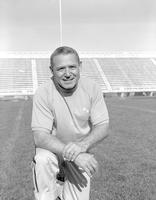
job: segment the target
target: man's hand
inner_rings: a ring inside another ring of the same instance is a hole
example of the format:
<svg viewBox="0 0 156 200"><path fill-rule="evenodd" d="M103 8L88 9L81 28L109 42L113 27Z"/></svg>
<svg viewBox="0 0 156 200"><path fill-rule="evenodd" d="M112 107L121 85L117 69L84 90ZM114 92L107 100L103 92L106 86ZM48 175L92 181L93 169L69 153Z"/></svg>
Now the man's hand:
<svg viewBox="0 0 156 200"><path fill-rule="evenodd" d="M63 157L68 160L70 161L74 161L77 156L81 153L86 152L86 149L84 145L83 145L79 142L75 143L71 142L69 143L64 147L63 152Z"/></svg>
<svg viewBox="0 0 156 200"><path fill-rule="evenodd" d="M70 161L66 161L68 160L64 161L63 161L62 165L61 165L65 175L66 179L71 183L75 185L75 188L76 186L78 190L82 192L82 188L86 187L87 185L87 179L83 173L82 169L79 168L74 162Z"/></svg>
<svg viewBox="0 0 156 200"><path fill-rule="evenodd" d="M87 173L89 177L92 177L95 172L97 172L98 168L98 163L94 157L94 155L89 153L80 153L76 158L74 162L75 162L75 164L79 166L81 168Z"/></svg>

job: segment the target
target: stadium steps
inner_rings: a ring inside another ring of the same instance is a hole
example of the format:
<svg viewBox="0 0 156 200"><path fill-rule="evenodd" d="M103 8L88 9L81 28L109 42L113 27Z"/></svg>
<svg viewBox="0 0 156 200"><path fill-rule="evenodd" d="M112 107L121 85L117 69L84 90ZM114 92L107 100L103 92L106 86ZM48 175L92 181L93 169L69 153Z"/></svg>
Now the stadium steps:
<svg viewBox="0 0 156 200"><path fill-rule="evenodd" d="M100 65L112 88L112 90L120 89L122 87L131 87L132 85L131 81L127 76L121 68L120 70L120 67L116 61L115 59L111 58L100 58L102 59L98 59Z"/></svg>
<svg viewBox="0 0 156 200"><path fill-rule="evenodd" d="M153 63L149 58L100 58L98 60L102 68L102 69L106 76L113 90L116 90L122 88L129 88L133 89L140 88L156 88L156 78L155 80L156 74L156 67Z"/></svg>
<svg viewBox="0 0 156 200"><path fill-rule="evenodd" d="M97 69L95 62L94 63L93 59L87 58L86 59L82 59L82 65L81 72L82 76L85 76L90 78L96 82L101 86L102 91L106 91L108 90L106 85L104 81L103 80L101 75Z"/></svg>

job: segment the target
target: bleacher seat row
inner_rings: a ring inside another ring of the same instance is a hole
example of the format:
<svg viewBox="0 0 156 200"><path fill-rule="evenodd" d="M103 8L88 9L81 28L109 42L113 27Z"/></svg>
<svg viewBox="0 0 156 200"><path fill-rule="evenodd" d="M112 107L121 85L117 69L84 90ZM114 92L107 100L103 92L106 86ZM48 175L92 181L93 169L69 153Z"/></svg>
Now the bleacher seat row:
<svg viewBox="0 0 156 200"><path fill-rule="evenodd" d="M140 91L156 91L156 66L150 58L98 58L94 59L90 58L82 58L82 67L81 72L82 76L86 76L89 77L98 83L101 87L103 92L113 92ZM34 86L33 73L36 73L37 80L37 86L41 84L47 80L51 75L49 68L49 58L34 58L34 59L37 68L33 69L32 62L32 58L0 58L0 93L4 93L8 94L10 91L16 93L20 91L28 92L28 94L32 93L33 94L35 90ZM103 76L100 72L100 70L103 74Z"/></svg>

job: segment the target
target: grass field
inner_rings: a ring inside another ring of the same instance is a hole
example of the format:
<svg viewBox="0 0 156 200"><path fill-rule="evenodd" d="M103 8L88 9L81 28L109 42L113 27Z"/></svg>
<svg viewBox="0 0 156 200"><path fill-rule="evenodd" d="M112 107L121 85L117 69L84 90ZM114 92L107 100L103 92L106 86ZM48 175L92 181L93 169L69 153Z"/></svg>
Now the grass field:
<svg viewBox="0 0 156 200"><path fill-rule="evenodd" d="M147 98L133 97L122 99L115 97L111 98L107 96L106 101L108 107L110 118L110 124L109 137L99 145L96 155L100 165L100 169L93 179L91 189L91 200L156 200L156 98ZM20 100L18 101L0 101L0 181L0 200L34 200L32 178L30 163L34 154L34 145L30 127L31 117L31 112L32 100Z"/></svg>

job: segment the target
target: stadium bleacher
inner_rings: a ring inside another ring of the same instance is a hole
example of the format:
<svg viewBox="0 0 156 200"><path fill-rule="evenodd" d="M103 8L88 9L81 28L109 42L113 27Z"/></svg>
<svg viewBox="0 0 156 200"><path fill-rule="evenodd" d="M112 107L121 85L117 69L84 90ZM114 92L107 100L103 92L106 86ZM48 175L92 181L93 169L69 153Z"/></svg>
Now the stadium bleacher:
<svg viewBox="0 0 156 200"><path fill-rule="evenodd" d="M23 92L27 91L27 93L32 93L33 91L32 89L33 87L32 73L31 66L31 59L23 58L1 58L0 61L0 93L3 94L14 94L18 93L19 94L23 94Z"/></svg>
<svg viewBox="0 0 156 200"><path fill-rule="evenodd" d="M155 66L150 59L145 58L139 59L141 58L132 58L130 59L117 59L117 61L120 65L122 71L123 70L126 74L131 80L133 84L134 85L143 86L156 84L156 79L154 77L155 71L156 73ZM135 77L134 75L135 72Z"/></svg>
<svg viewBox="0 0 156 200"><path fill-rule="evenodd" d="M88 77L92 79L96 82L101 86L102 91L107 91L107 87L101 76L101 75L98 70L95 63L94 63L93 59L87 58L86 59L82 59L82 65L81 72L82 76L84 76Z"/></svg>
<svg viewBox="0 0 156 200"><path fill-rule="evenodd" d="M121 87L131 87L131 82L129 78L128 78L124 72L124 71L121 70L119 65L117 64L116 59L110 58L104 58L106 59L101 58L103 59L98 59L99 63L111 86L112 90L114 89L115 90L120 90Z"/></svg>
<svg viewBox="0 0 156 200"><path fill-rule="evenodd" d="M50 64L49 59L45 58L39 58L37 59L36 60L37 75L38 81L38 85L40 85L46 81L51 75L50 69L49 68Z"/></svg>
<svg viewBox="0 0 156 200"><path fill-rule="evenodd" d="M111 86L113 91L121 90L126 91L139 91L155 90L156 86L156 78L155 80L156 72L156 65L152 62L150 58L105 58L103 59L98 59L102 69L106 76Z"/></svg>
<svg viewBox="0 0 156 200"><path fill-rule="evenodd" d="M81 75L86 76L92 79L98 83L104 93L121 92L134 92L145 91L150 92L156 91L156 65L151 58L147 58L125 57L117 57L89 58L85 57L87 58L82 58L82 62ZM38 86L46 81L51 75L49 67L49 57L37 57L15 58L0 58L0 95L7 95L11 94L20 95L33 95L35 91Z"/></svg>

